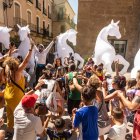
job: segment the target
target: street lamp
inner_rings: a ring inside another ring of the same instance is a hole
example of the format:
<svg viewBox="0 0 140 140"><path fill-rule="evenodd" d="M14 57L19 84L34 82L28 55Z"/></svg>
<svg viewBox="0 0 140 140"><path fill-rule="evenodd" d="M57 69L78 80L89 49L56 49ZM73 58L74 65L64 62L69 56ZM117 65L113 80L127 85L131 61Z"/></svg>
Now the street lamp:
<svg viewBox="0 0 140 140"><path fill-rule="evenodd" d="M3 9L6 10L7 8L11 8L13 4L13 0L5 0L5 2L3 2Z"/></svg>

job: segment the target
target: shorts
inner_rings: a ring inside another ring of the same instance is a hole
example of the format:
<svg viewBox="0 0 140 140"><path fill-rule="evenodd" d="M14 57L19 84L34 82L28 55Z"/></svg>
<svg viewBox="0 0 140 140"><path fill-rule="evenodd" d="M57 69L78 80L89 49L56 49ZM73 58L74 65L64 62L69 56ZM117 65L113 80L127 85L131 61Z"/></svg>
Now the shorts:
<svg viewBox="0 0 140 140"><path fill-rule="evenodd" d="M68 99L68 111L69 115L72 115L72 110L75 108L77 108L78 110L81 100L74 100Z"/></svg>
<svg viewBox="0 0 140 140"><path fill-rule="evenodd" d="M111 125L109 125L104 128L102 128L98 127L99 135L100 136L104 135L109 132L109 131L111 127Z"/></svg>

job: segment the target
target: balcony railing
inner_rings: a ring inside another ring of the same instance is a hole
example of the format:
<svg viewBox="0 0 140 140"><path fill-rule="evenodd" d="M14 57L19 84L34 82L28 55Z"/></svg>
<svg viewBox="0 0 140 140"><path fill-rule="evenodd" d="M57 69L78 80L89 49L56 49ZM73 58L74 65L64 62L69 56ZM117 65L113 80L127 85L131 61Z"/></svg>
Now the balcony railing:
<svg viewBox="0 0 140 140"><path fill-rule="evenodd" d="M62 15L58 14L57 19L58 21L62 21L66 22L74 29L75 29L75 25L76 26L72 19L69 19L71 18L67 15L66 14Z"/></svg>
<svg viewBox="0 0 140 140"><path fill-rule="evenodd" d="M53 36L53 34L46 29L43 29L43 36L46 37L52 38Z"/></svg>
<svg viewBox="0 0 140 140"><path fill-rule="evenodd" d="M41 12L41 2L40 4L38 0L36 0L36 8L38 8Z"/></svg>
<svg viewBox="0 0 140 140"><path fill-rule="evenodd" d="M28 24L30 29L32 32L36 32L37 26L31 23Z"/></svg>
<svg viewBox="0 0 140 140"><path fill-rule="evenodd" d="M18 23L20 26L26 26L28 24L31 31L31 32L35 32L36 33L45 36L43 37L47 37L52 38L53 36L53 34L51 33L45 28L38 27L37 25L31 23L27 23L27 21L18 17L14 17L13 20L13 26L17 32L18 29L17 26Z"/></svg>
<svg viewBox="0 0 140 140"><path fill-rule="evenodd" d="M33 4L33 0L27 0L27 2L29 2Z"/></svg>
<svg viewBox="0 0 140 140"><path fill-rule="evenodd" d="M18 17L14 17L13 20L14 26L18 24L21 26L26 26L27 25L27 21Z"/></svg>
<svg viewBox="0 0 140 140"><path fill-rule="evenodd" d="M47 15L47 11L44 7L43 10L43 14Z"/></svg>

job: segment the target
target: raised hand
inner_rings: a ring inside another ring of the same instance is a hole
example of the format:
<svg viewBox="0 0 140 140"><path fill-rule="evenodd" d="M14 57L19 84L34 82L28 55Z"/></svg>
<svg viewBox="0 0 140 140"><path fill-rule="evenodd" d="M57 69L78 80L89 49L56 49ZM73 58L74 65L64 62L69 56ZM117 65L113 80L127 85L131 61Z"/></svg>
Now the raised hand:
<svg viewBox="0 0 140 140"><path fill-rule="evenodd" d="M30 38L31 47L31 51L34 47L35 45L35 42L31 39L33 38Z"/></svg>

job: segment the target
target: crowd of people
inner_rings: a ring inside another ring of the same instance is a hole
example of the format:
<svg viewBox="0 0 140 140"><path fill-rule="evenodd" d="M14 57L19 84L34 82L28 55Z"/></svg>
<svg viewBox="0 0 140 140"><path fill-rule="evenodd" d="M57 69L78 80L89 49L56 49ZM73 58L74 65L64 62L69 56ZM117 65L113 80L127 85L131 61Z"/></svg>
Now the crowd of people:
<svg viewBox="0 0 140 140"><path fill-rule="evenodd" d="M63 65L60 58L55 58L53 64L46 64L46 55L47 49L41 44L36 47L34 42L31 40L31 47L24 59L20 56L14 57L16 51L14 43L10 43L10 49L5 52L0 58L0 108L5 107L6 109L6 117L2 116L0 119L1 128L5 121L7 124L6 130L0 130L0 140L8 139L19 140L66 140L72 137L75 132L78 140L125 140L125 137L127 129L127 122L131 122L133 125L133 129L132 140L140 140L140 69L137 73L137 79L130 79L126 80L125 76L120 76L117 67L115 76L105 71L103 64L97 65L94 62L92 58L89 58L81 70L74 64L74 59L71 54L66 58ZM34 47L36 50L35 56L36 60L36 67L35 72L36 80L31 88L29 85L30 79L30 75L26 68L32 54ZM68 112L71 123L68 130L65 129L66 122L63 116ZM48 125L50 122L54 124L55 128L50 128ZM53 45L54 41L49 45Z"/></svg>

